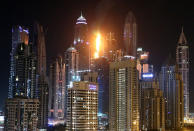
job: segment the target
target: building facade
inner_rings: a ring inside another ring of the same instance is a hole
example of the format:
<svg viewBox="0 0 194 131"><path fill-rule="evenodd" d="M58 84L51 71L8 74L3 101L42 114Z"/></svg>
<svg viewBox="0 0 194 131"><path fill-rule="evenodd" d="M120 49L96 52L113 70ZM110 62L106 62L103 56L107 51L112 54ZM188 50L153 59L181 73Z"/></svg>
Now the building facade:
<svg viewBox="0 0 194 131"><path fill-rule="evenodd" d="M176 62L178 66L178 72L181 74L183 82L184 92L184 117L187 119L189 115L189 48L186 38L184 34L183 30L183 28L179 38L178 44L176 50Z"/></svg>
<svg viewBox="0 0 194 131"><path fill-rule="evenodd" d="M160 130L165 131L165 100L163 96L163 92L159 89L159 84L158 80L151 80L147 81L141 80L139 84L140 84L140 88L141 92L140 96L141 100L140 113L140 121L141 127L139 127L143 130Z"/></svg>
<svg viewBox="0 0 194 131"><path fill-rule="evenodd" d="M68 92L67 111L67 130L73 130L71 131L82 130L86 130L90 131L92 130L97 131L98 129L98 119L97 115L98 111L98 84L94 82L81 81L79 82L73 82L73 86L72 88L68 88Z"/></svg>
<svg viewBox="0 0 194 131"><path fill-rule="evenodd" d="M65 65L62 57L59 56L53 63L50 67L50 71L49 86L49 120L52 121L57 124L58 123L63 120L64 123L64 117L65 99L65 86L66 88L65 81Z"/></svg>
<svg viewBox="0 0 194 131"><path fill-rule="evenodd" d="M109 76L109 90L110 88L109 95L109 130L114 131L128 130L139 131L139 96L138 77L138 73L136 69L136 59L132 58L127 58L127 59L120 61L110 63Z"/></svg>
<svg viewBox="0 0 194 131"><path fill-rule="evenodd" d="M7 99L6 104L5 115L6 113L5 122L5 131L38 131L38 127L37 129L38 123L38 118L39 100L37 99L21 98L17 97L19 98L13 98Z"/></svg>
<svg viewBox="0 0 194 131"><path fill-rule="evenodd" d="M136 56L136 52L137 48L136 50L137 46L136 48L137 44L137 26L136 19L133 13L130 11L127 15L125 19L124 32L124 45L126 50L124 51L126 51L126 55L135 56Z"/></svg>

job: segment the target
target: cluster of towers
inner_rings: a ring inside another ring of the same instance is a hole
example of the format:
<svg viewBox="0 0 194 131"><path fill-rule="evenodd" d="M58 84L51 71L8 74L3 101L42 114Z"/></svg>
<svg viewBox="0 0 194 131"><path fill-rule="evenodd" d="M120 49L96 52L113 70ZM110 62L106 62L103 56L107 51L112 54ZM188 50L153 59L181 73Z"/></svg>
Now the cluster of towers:
<svg viewBox="0 0 194 131"><path fill-rule="evenodd" d="M64 55L59 56L49 65L49 74L47 78L46 53L45 40L43 27L36 23L30 29L16 25L12 30L12 44L9 85L8 99L6 102L6 110L5 129L10 131L18 129L23 130L32 130L45 129L49 126L54 126L66 123L66 130L108 130L112 131L129 130L135 131L144 130L160 130L181 128L186 120L189 116L189 54L187 41L182 30L178 43L176 53L176 59L169 57L161 67L161 71L157 74L154 70L153 65L149 63L149 52L145 51L141 48L137 48L138 39L137 38L137 26L136 19L132 12L129 12L125 20L123 39L124 49L118 49L116 38L112 32L106 34L101 41L101 51L97 56L93 56L95 51L93 42L88 37L88 32L87 21L82 15L77 19L75 27L75 32L73 44L64 52Z"/></svg>

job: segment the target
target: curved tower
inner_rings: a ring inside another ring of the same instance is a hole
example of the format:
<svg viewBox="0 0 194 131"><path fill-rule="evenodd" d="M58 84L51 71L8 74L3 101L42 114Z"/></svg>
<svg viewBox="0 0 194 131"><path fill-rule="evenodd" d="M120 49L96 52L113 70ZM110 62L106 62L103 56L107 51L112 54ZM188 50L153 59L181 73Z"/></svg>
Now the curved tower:
<svg viewBox="0 0 194 131"><path fill-rule="evenodd" d="M183 27L182 30L182 31L179 38L178 44L176 50L176 61L178 66L178 70L179 72L182 76L184 92L184 117L186 117L187 118L189 114L189 46L188 46L186 38L183 31Z"/></svg>
<svg viewBox="0 0 194 131"><path fill-rule="evenodd" d="M125 20L124 31L124 44L126 55L135 56L136 56L136 52L137 38L137 28L136 19L133 13L130 11L127 15Z"/></svg>
<svg viewBox="0 0 194 131"><path fill-rule="evenodd" d="M39 99L40 103L38 115L39 115L38 124L38 128L40 129L44 129L47 127L48 123L48 79L46 73L47 69L46 68L46 52L45 35L45 31L42 25L41 25L37 22L34 23L33 34L33 39L35 46L36 50L37 64L37 88L36 97Z"/></svg>

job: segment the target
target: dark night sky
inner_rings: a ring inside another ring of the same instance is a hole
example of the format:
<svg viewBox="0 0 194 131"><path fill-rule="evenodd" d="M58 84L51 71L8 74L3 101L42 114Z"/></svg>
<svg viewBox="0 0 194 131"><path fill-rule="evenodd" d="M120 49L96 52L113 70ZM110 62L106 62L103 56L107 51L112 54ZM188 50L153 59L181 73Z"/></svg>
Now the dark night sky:
<svg viewBox="0 0 194 131"><path fill-rule="evenodd" d="M8 0L7 3L0 5L0 58L1 62L0 67L0 106L1 108L7 96L8 88L9 68L11 44L11 26L14 24L22 24L27 25L34 20L37 20L47 28L46 42L47 50L47 63L58 54L62 54L72 42L73 40L74 27L76 19L80 16L80 12L82 11L88 23L90 31L92 32L98 29L102 32L108 32L110 31L115 32L118 39L119 46L122 47L122 41L121 41L123 29L124 18L129 10L133 11L136 17L138 25L138 46L142 46L145 50L150 51L151 57L150 62L154 64L157 71L158 71L160 66L170 53L175 54L176 46L181 29L184 25L184 31L190 47L190 70L190 102L192 111L194 112L194 102L191 101L194 99L194 69L193 71L194 63L194 40L194 3L187 1L175 1L177 2L166 0L56 0L52 2L46 1L28 1L24 2Z"/></svg>

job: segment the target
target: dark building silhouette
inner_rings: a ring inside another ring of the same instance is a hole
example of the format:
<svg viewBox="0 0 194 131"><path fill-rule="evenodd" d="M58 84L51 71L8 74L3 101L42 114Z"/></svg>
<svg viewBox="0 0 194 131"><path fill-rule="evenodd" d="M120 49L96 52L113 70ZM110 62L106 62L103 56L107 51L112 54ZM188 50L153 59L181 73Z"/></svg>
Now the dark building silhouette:
<svg viewBox="0 0 194 131"><path fill-rule="evenodd" d="M126 55L135 56L136 56L137 36L137 26L136 19L133 13L130 11L127 15L125 19L124 32L124 43L125 51Z"/></svg>
<svg viewBox="0 0 194 131"><path fill-rule="evenodd" d="M35 22L33 26L32 38L35 46L37 61L37 98L39 99L40 103L38 124L38 128L40 129L44 129L47 127L48 123L48 79L46 73L46 53L45 36L45 32L43 28L39 23Z"/></svg>

